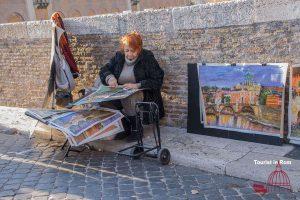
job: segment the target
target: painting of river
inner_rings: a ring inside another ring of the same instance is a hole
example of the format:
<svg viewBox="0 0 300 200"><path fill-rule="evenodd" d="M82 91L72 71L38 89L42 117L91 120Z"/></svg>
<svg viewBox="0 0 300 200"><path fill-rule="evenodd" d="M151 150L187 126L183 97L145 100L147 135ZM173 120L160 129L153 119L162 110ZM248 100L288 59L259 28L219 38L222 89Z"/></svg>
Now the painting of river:
<svg viewBox="0 0 300 200"><path fill-rule="evenodd" d="M300 67L292 67L290 73L290 87L289 116L289 138L291 139L291 143L293 143L300 144Z"/></svg>
<svg viewBox="0 0 300 200"><path fill-rule="evenodd" d="M269 64L265 66L257 64L239 64L234 66L223 64L207 64L198 66L198 70L200 89L200 102L203 118L204 128L213 128L250 133L272 135L281 137L283 132L283 125L284 91L286 79L287 68L287 64Z"/></svg>

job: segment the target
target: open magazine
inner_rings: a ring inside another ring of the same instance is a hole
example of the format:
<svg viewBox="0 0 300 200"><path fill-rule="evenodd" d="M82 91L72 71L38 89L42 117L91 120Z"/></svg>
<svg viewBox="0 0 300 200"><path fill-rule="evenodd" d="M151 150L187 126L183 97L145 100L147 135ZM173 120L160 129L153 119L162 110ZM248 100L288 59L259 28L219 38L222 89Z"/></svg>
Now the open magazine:
<svg viewBox="0 0 300 200"><path fill-rule="evenodd" d="M126 89L121 86L113 88L108 86L101 85L97 90L88 95L83 98L73 102L68 105L69 107L82 105L85 104L97 103L114 100L121 99L125 98L131 95L140 90L141 89Z"/></svg>
<svg viewBox="0 0 300 200"><path fill-rule="evenodd" d="M96 140L101 139L103 140L112 139L113 136L120 132L125 131L120 120L125 116L119 111L106 108L96 108L98 109L82 110L29 110L25 112L26 115L31 117L45 124L62 132L66 137L72 146L77 146Z"/></svg>

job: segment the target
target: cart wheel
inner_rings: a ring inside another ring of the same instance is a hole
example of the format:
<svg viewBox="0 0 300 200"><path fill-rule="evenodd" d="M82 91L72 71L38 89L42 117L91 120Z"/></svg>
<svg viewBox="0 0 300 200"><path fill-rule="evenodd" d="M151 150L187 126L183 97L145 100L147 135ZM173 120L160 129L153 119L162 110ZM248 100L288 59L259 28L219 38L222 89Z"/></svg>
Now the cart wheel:
<svg viewBox="0 0 300 200"><path fill-rule="evenodd" d="M131 154L133 157L133 159L139 159L141 155L135 155L141 153L144 151L144 148L140 147L135 147L131 150Z"/></svg>
<svg viewBox="0 0 300 200"><path fill-rule="evenodd" d="M162 165L166 165L169 164L171 157L171 155L168 149L164 148L165 149L160 149L158 153L158 158Z"/></svg>

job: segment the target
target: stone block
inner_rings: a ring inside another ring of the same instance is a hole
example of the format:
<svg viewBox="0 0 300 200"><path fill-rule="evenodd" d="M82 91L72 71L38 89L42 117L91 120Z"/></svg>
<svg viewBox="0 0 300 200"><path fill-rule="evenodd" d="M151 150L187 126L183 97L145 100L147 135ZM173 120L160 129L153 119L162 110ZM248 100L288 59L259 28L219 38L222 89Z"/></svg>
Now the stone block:
<svg viewBox="0 0 300 200"><path fill-rule="evenodd" d="M51 38L52 36L52 22L49 20L45 20L43 21L32 21L26 22L27 33L29 38L33 39L38 38L38 39L45 38Z"/></svg>
<svg viewBox="0 0 300 200"><path fill-rule="evenodd" d="M107 15L99 15L88 17L81 17L69 19L64 19L66 31L71 33L75 35L104 34L102 35L117 34L119 33L119 26L118 15L109 14Z"/></svg>
<svg viewBox="0 0 300 200"><path fill-rule="evenodd" d="M268 22L271 21L280 21L298 19L300 16L300 1L280 0L275 0L270 2L269 0L254 0L254 8L255 12L254 14L255 18L254 19L254 23Z"/></svg>
<svg viewBox="0 0 300 200"><path fill-rule="evenodd" d="M219 4L202 4L193 6L185 7L173 8L173 16L174 28L175 30L194 29L212 28L228 26L239 25L245 25L253 23L253 16L254 12L253 7L253 1L251 0L249 1L234 1L226 2Z"/></svg>
<svg viewBox="0 0 300 200"><path fill-rule="evenodd" d="M49 140L51 138L56 141L58 141L62 142L66 140L65 136L59 131L55 129L41 123L39 123L36 127L33 133L33 137L40 139L41 139Z"/></svg>
<svg viewBox="0 0 300 200"><path fill-rule="evenodd" d="M0 39L16 39L27 38L28 36L27 31L26 22L19 22L21 23L4 24L0 24Z"/></svg>
<svg viewBox="0 0 300 200"><path fill-rule="evenodd" d="M122 34L130 32L135 30L140 32L144 34L146 33L173 32L172 10L168 9L163 9L165 10L152 10L141 12L132 13L128 13L120 15L119 16L120 33Z"/></svg>

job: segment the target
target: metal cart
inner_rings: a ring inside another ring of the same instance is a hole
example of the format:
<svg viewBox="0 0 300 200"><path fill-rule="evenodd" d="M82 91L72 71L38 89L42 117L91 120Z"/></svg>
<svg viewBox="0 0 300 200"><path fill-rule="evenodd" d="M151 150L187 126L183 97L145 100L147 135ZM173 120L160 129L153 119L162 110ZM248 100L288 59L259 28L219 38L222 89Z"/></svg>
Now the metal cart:
<svg viewBox="0 0 300 200"><path fill-rule="evenodd" d="M123 149L117 152L120 155L124 155L132 157L134 159L138 159L142 156L145 156L155 158L159 160L161 164L165 165L169 164L171 156L170 152L167 148L162 148L161 144L161 140L159 124L159 110L157 105L153 102L139 102L135 104L136 116L136 126L132 127L132 134L137 134L137 142L136 144ZM152 126L153 135L155 140L155 146L148 146L144 145L143 138L143 125L148 125L151 124Z"/></svg>

